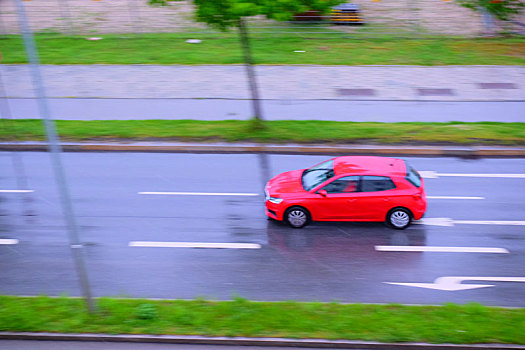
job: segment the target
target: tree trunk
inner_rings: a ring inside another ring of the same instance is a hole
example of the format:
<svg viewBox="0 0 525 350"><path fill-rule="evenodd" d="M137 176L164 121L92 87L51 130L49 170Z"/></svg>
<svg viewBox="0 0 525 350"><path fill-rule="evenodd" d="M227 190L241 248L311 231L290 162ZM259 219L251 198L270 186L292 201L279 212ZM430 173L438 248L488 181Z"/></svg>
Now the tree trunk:
<svg viewBox="0 0 525 350"><path fill-rule="evenodd" d="M262 112L260 104L260 100L258 90L251 52L248 34L248 32L243 18L240 18L238 22L239 36L241 43L246 70L247 75L250 89L251 93L252 105L255 121L263 121Z"/></svg>

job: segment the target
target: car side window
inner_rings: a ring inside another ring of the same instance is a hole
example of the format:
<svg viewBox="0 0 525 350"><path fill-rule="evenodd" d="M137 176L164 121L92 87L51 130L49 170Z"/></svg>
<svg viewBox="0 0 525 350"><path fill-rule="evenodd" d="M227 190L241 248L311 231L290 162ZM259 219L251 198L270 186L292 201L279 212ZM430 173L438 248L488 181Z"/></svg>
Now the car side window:
<svg viewBox="0 0 525 350"><path fill-rule="evenodd" d="M393 189L396 187L393 181L389 177L379 176L361 176L361 192L372 192L383 191Z"/></svg>
<svg viewBox="0 0 525 350"><path fill-rule="evenodd" d="M348 177L343 177L333 181L322 188L322 189L327 191L327 193L346 193L357 192L358 190L359 176L346 176Z"/></svg>

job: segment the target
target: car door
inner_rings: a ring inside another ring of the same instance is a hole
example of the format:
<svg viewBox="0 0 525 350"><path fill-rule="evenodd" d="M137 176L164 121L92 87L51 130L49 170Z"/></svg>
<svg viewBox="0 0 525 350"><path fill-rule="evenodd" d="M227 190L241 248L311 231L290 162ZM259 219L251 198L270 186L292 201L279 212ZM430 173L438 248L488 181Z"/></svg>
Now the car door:
<svg viewBox="0 0 525 350"><path fill-rule="evenodd" d="M390 207L390 199L395 190L395 185L391 178L386 176L361 176L359 192L354 194L352 198L351 206L355 208L354 214L352 212L351 218L358 220L384 220L386 213Z"/></svg>
<svg viewBox="0 0 525 350"><path fill-rule="evenodd" d="M354 198L359 186L359 176L348 176L337 178L330 182L322 185L314 191L316 193L316 197L310 201L310 207L315 220L345 220L350 218L355 209L353 206L354 202ZM325 196L318 193L322 190L327 191Z"/></svg>

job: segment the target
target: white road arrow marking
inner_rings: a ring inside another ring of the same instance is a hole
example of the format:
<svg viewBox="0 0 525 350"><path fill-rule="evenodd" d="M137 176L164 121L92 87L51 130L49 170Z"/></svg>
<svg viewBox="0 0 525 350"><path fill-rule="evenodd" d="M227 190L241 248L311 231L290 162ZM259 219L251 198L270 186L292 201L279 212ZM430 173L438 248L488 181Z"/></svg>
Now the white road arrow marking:
<svg viewBox="0 0 525 350"><path fill-rule="evenodd" d="M261 249L261 244L245 243L213 243L191 242L163 242L141 241L133 241L129 243L129 247L143 247L166 248L198 248L221 249Z"/></svg>
<svg viewBox="0 0 525 350"><path fill-rule="evenodd" d="M432 226L453 226L456 224L481 225L496 225L519 226L525 226L525 221L507 220L454 220L450 218L424 218L413 222L415 224L420 224Z"/></svg>
<svg viewBox="0 0 525 350"><path fill-rule="evenodd" d="M259 196L259 194L255 193L219 193L197 192L138 192L138 194L147 195L179 195L200 196Z"/></svg>
<svg viewBox="0 0 525 350"><path fill-rule="evenodd" d="M0 245L15 245L19 243L20 242L16 239L0 239Z"/></svg>
<svg viewBox="0 0 525 350"><path fill-rule="evenodd" d="M432 283L406 283L386 282L382 282L388 284L423 288L450 291L455 291L473 289L489 287L493 287L495 285L485 284L461 284L462 281L476 281L499 282L525 282L525 277L468 277L447 276L438 278Z"/></svg>
<svg viewBox="0 0 525 350"><path fill-rule="evenodd" d="M430 178L428 179L443 177L469 177L492 178L525 178L525 174L485 174L475 173L471 174L465 173L439 173L435 171L419 171L419 174L424 178Z"/></svg>
<svg viewBox="0 0 525 350"><path fill-rule="evenodd" d="M506 249L502 248L478 247L451 247L429 246L375 246L376 251L401 252L436 252L459 253L495 253L506 254L510 252Z"/></svg>

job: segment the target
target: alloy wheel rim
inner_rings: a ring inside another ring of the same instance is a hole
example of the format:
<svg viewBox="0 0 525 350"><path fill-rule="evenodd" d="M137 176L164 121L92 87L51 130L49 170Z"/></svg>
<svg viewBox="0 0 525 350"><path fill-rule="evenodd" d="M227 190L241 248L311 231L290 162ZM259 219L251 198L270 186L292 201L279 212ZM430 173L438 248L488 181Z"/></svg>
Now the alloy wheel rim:
<svg viewBox="0 0 525 350"><path fill-rule="evenodd" d="M409 214L403 211L395 211L391 216L391 220L392 224L396 227L402 227L406 226L409 222L410 219Z"/></svg>
<svg viewBox="0 0 525 350"><path fill-rule="evenodd" d="M293 210L295 211L291 211L288 215L288 219L290 223L294 226L300 226L304 224L306 222L307 218L304 212L299 210Z"/></svg>

